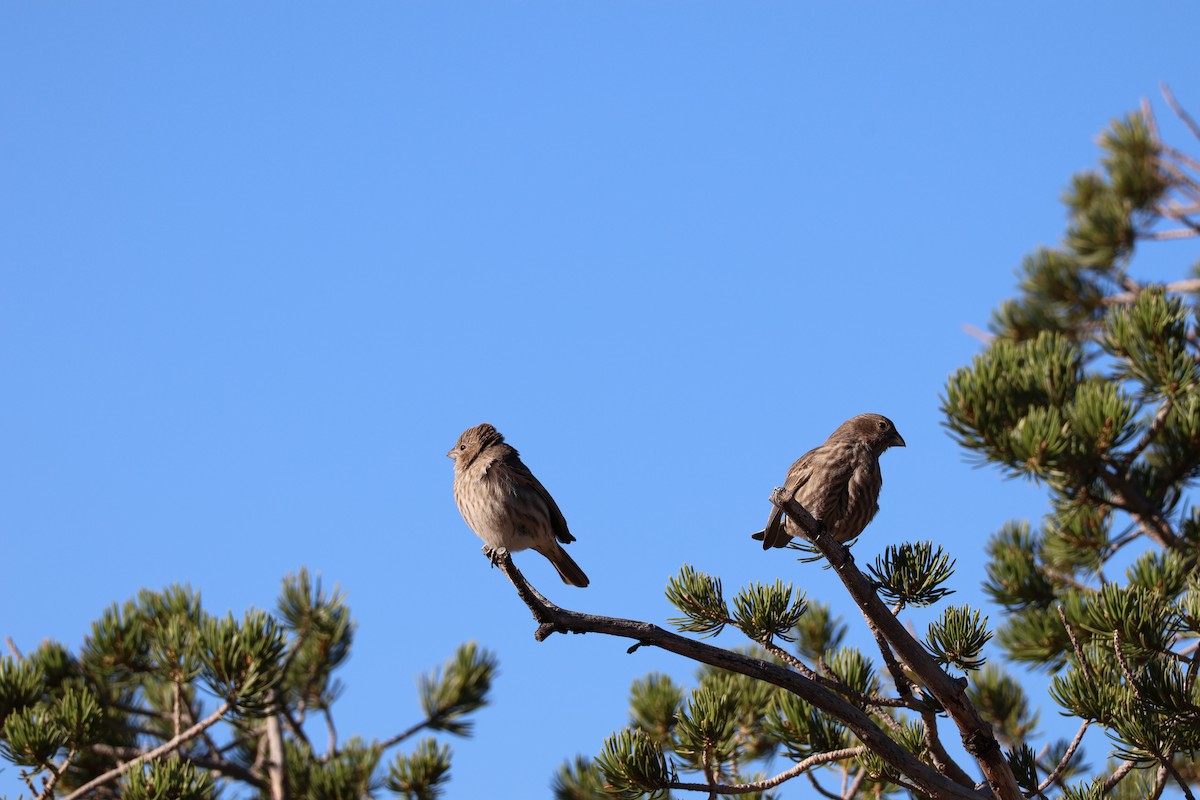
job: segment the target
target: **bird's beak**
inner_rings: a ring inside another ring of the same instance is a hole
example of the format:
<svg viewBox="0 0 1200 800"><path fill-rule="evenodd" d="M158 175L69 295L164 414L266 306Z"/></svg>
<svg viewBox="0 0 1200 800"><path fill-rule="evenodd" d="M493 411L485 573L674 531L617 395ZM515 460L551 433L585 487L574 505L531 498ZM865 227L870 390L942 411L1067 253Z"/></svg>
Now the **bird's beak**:
<svg viewBox="0 0 1200 800"><path fill-rule="evenodd" d="M456 449L452 448L445 454L449 458L454 459L456 454Z"/></svg>
<svg viewBox="0 0 1200 800"><path fill-rule="evenodd" d="M906 447L906 443L902 437L897 431L888 440L890 446Z"/></svg>

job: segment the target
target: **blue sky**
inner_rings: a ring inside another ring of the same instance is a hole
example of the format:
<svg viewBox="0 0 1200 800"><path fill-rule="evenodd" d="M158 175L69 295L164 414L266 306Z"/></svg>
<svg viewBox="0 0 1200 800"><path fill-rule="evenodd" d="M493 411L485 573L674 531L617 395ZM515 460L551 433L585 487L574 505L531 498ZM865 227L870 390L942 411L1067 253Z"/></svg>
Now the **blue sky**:
<svg viewBox="0 0 1200 800"><path fill-rule="evenodd" d="M1063 232L1060 192L1072 172L1097 163L1096 133L1150 96L1168 139L1196 150L1157 95L1163 80L1198 114L1197 7L1183 4L882 4L418 2L9 4L0 10L0 357L6 408L0 419L0 632L28 651L47 636L76 648L102 608L143 588L190 582L213 612L273 606L281 577L305 565L345 590L359 627L337 716L340 733L386 738L419 718L414 679L473 638L499 655L502 671L473 740L451 740L456 756L448 798L546 796L556 766L625 724L628 684L652 669L690 680L692 664L597 635L533 642L531 618L501 574L490 569L453 505L448 448L463 429L486 419L505 433L557 499L579 540L570 551L593 580L586 591L565 587L536 554L516 558L534 584L567 608L665 622L664 584L685 562L721 576L727 587L784 577L843 610L857 637L863 625L828 574L750 542L788 465L855 412L887 413L909 444L885 455L882 511L855 550L862 562L900 538L933 538L958 556L957 602L978 600L985 539L1007 519L1043 513L1037 490L970 467L939 425L938 398L946 378L981 348L962 326L985 327L991 309L1011 293L1020 257ZM1148 249L1134 271L1160 280L1182 275L1198 250L1172 243ZM1068 735L1047 705L1042 730ZM0 794L20 789L11 769L0 775ZM1102 736L1088 758L1103 761Z"/></svg>

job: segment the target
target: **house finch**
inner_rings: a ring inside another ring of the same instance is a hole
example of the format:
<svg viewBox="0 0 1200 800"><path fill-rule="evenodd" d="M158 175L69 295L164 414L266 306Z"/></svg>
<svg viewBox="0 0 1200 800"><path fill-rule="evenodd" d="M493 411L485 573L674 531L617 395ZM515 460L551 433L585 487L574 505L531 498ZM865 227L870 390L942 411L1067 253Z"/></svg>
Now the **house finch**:
<svg viewBox="0 0 1200 800"><path fill-rule="evenodd" d="M589 579L561 545L575 541L557 504L545 488L520 459L518 451L506 443L503 436L490 424L482 423L463 432L454 447L446 454L455 461L453 490L457 506L467 524L485 543L483 550L494 561L499 547L511 552L532 548L549 559L565 583L581 587L588 587Z"/></svg>
<svg viewBox="0 0 1200 800"><path fill-rule="evenodd" d="M862 414L849 419L838 427L823 444L805 454L789 468L784 487L812 516L821 521L836 540L843 543L860 534L878 512L878 499L882 484L879 456L891 446L906 446L890 419L877 414ZM786 546L794 536L801 536L801 529L777 507L773 507L767 526L752 538L763 540L763 549Z"/></svg>

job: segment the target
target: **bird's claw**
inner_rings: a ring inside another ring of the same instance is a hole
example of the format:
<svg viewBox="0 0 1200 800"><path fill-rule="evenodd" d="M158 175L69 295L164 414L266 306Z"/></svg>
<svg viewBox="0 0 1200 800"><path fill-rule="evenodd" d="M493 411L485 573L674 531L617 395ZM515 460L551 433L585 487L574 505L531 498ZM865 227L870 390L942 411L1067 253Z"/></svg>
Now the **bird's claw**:
<svg viewBox="0 0 1200 800"><path fill-rule="evenodd" d="M503 547L490 548L486 546L481 550L489 560L493 567L497 566L500 562L503 556L507 555L507 549Z"/></svg>

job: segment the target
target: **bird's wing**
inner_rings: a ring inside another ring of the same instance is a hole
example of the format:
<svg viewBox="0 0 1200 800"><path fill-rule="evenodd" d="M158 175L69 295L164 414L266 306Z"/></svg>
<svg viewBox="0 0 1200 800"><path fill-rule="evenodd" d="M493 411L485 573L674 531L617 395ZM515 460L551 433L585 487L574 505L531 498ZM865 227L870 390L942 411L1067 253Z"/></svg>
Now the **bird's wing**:
<svg viewBox="0 0 1200 800"><path fill-rule="evenodd" d="M540 502L545 507L555 538L565 544L576 540L570 532L565 518L553 497L520 459L514 454L507 461L515 478L514 490L528 499Z"/></svg>
<svg viewBox="0 0 1200 800"><path fill-rule="evenodd" d="M783 512L779 507L773 506L772 511L762 536L764 549L786 546L792 537L785 532L785 524ZM794 495L796 491L805 485L812 476L815 449L807 453L799 459L790 467L785 480L785 491Z"/></svg>

